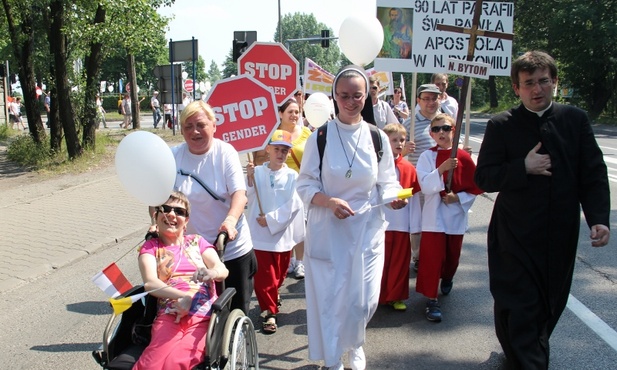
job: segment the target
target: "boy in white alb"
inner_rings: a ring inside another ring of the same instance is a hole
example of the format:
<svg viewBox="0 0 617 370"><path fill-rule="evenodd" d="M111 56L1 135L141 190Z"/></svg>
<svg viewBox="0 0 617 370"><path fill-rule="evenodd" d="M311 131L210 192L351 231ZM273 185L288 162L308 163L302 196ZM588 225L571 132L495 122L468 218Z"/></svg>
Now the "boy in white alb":
<svg viewBox="0 0 617 370"><path fill-rule="evenodd" d="M302 201L296 192L297 172L287 167L285 163L292 147L291 138L291 133L283 130L276 130L273 135L269 144L266 149L269 161L256 167L250 164L247 168L248 186L248 203L247 216L254 248L258 263L258 270L254 278L255 282L255 293L262 313L263 323L262 330L267 334L275 333L277 329L276 317L279 307L279 289L282 285L286 276L290 260L292 247L298 243L304 240L304 210Z"/></svg>

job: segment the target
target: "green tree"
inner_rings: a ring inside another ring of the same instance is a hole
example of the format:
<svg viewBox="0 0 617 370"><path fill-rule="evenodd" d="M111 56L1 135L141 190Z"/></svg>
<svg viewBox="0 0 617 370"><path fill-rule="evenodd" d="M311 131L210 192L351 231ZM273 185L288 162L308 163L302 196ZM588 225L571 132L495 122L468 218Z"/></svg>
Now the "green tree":
<svg viewBox="0 0 617 370"><path fill-rule="evenodd" d="M305 58L309 58L318 64L323 68L335 74L340 67L340 58L341 54L339 49L338 44L335 40L331 40L328 48L321 47L320 43L315 44L311 44L307 41L289 42L289 50L299 62L301 71L303 71ZM313 36L320 35L321 30L330 29L324 24L318 22L313 14L294 13L284 15L281 20L282 28L282 32L284 37L283 44L287 40L294 39L307 38ZM274 35L275 40L279 40L278 27ZM331 37L335 37L331 29L330 31Z"/></svg>
<svg viewBox="0 0 617 370"><path fill-rule="evenodd" d="M560 69L560 84L573 88L581 99L591 118L595 119L604 111L610 101L616 99L614 92L617 88L617 8L617 0L594 0L583 2L572 0L550 0L542 2L526 0L516 1L515 16L515 51L520 52L533 49L545 50L558 61Z"/></svg>
<svg viewBox="0 0 617 370"><path fill-rule="evenodd" d="M212 60L207 74L208 76L208 80L213 84L219 80L223 78L223 75L219 68L219 66L214 62L216 61Z"/></svg>
<svg viewBox="0 0 617 370"><path fill-rule="evenodd" d="M204 59L200 55L198 58L197 63L195 63L195 68L196 68L195 72L196 76L195 79L198 83L207 80L208 76L206 72ZM188 74L188 78L192 79L193 65L192 61L184 62L184 69Z"/></svg>

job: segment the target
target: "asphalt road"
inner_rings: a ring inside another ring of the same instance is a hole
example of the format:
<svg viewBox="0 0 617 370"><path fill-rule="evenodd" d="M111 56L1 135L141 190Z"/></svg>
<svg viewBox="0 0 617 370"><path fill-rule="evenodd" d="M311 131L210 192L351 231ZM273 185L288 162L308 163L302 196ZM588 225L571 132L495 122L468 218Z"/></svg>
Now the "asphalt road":
<svg viewBox="0 0 617 370"><path fill-rule="evenodd" d="M124 220L126 229L140 230L109 241L93 252L2 295L0 326L0 367L4 369L99 369L89 355L101 342L105 324L111 312L103 293L90 282L90 277L114 260L135 285L140 281L136 263L136 246L141 242L146 225L144 218L133 213L133 208L115 204L113 211L116 218ZM415 273L410 274L410 295L407 312L395 312L389 307L380 307L367 329L366 355L369 369L499 369L502 359L500 347L494 335L492 315L492 299L489 292L486 253L486 231L495 194L487 194L477 198L472 210L469 231L465 237L464 248L452 293L440 299L445 320L439 324L428 322L424 317L425 299L415 292ZM617 312L614 308L617 289L617 236L613 235L609 246L598 249L590 247L587 227L583 221L572 295L574 299L564 313L551 339L551 369L613 369L617 360ZM308 360L303 281L288 278L281 293L283 301L277 334L267 336L257 332L261 369L319 369L321 364ZM617 180L617 141L615 128L599 126L596 131L608 164L612 191ZM470 141L476 153L482 136L485 119L473 122ZM95 224L84 222L80 227L86 229L107 227L106 217ZM258 310L255 299L249 316L259 325ZM107 196L110 203L114 203L114 194L101 194L99 189L91 198ZM18 259L18 252L4 254L5 260ZM614 230L617 219L614 211L610 218ZM79 184L81 191L88 192L88 184ZM45 258L45 249L41 247L41 258ZM617 204L613 194L612 205Z"/></svg>

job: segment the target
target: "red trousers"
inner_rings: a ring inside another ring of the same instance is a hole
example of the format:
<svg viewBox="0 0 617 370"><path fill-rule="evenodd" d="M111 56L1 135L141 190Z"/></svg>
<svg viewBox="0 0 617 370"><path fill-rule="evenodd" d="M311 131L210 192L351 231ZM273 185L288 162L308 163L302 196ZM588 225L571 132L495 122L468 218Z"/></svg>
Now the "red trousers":
<svg viewBox="0 0 617 370"><path fill-rule="evenodd" d="M279 288L283 285L287 272L291 256L291 251L285 252L270 252L255 250L255 255L257 259L258 268L254 278L254 289L261 311L267 310L274 314L278 313L278 308L277 304L279 296Z"/></svg>
<svg viewBox="0 0 617 370"><path fill-rule="evenodd" d="M389 302L406 300L409 296L409 268L411 257L411 249L409 233L396 231L386 231L385 236L385 247L384 266L381 284L381 288L379 300L379 304L385 304Z"/></svg>
<svg viewBox="0 0 617 370"><path fill-rule="evenodd" d="M438 295L438 288L440 278L444 280L452 280L458 267L461 253L463 239L463 235L450 235L440 232L422 232L420 247L420 262L416 280L416 291L431 299L436 299Z"/></svg>

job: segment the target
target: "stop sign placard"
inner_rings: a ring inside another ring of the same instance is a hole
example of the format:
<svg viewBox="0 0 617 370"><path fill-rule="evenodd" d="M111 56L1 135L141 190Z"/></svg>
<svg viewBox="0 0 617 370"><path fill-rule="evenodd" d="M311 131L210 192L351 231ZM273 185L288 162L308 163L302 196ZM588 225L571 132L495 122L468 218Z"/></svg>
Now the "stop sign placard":
<svg viewBox="0 0 617 370"><path fill-rule="evenodd" d="M288 99L293 97L295 91L300 90L298 74L299 72L299 63L291 53L280 43L265 43L255 42L244 52L238 60L238 75L247 74L271 88L276 98L276 102L280 105Z"/></svg>
<svg viewBox="0 0 617 370"><path fill-rule="evenodd" d="M248 75L242 75L221 80L216 83L209 92L206 101L214 110L217 128L214 136L230 144L240 153L264 149L272 134L279 126L279 119L278 109L274 94L270 88Z"/></svg>
<svg viewBox="0 0 617 370"><path fill-rule="evenodd" d="M192 92L194 89L194 83L192 79L188 79L184 81L184 90L188 92Z"/></svg>

